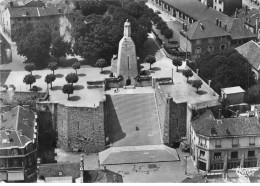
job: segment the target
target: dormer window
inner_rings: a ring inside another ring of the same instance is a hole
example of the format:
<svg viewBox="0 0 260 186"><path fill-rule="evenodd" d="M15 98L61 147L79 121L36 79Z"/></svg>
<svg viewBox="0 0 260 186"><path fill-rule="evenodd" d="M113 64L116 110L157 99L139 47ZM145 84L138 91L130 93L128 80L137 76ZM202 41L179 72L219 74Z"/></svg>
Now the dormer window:
<svg viewBox="0 0 260 186"><path fill-rule="evenodd" d="M23 9L22 16L28 16L29 14L29 12L25 9Z"/></svg>

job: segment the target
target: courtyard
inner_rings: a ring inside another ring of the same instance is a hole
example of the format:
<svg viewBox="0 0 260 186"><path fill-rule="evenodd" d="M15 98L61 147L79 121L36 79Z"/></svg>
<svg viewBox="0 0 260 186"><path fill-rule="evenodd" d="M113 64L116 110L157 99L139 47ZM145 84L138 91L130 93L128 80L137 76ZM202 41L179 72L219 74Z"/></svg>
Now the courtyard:
<svg viewBox="0 0 260 186"><path fill-rule="evenodd" d="M87 81L95 81L104 80L105 77L108 77L108 74L101 74L99 68L91 68L82 66L78 71L79 81L73 85L75 89L74 92L70 97L70 100L67 99L68 95L62 92L62 86L67 83L65 79L66 75L70 73L75 73L75 70L71 68L60 68L55 71L56 79L53 83L53 90L49 89L50 97L50 101L55 103L59 103L63 104L67 106L86 107L95 107L99 106L99 102L105 99L104 96L104 88L88 89L87 86ZM29 73L26 71L11 71L5 83L7 86L12 84L16 87L16 91L25 92L30 92L30 87L23 82L23 77ZM50 70L37 70L32 72L33 75L36 76L36 83L31 85L39 87L39 92L46 92L47 88L47 84L44 80L46 75L53 72ZM106 68L103 69L106 70Z"/></svg>

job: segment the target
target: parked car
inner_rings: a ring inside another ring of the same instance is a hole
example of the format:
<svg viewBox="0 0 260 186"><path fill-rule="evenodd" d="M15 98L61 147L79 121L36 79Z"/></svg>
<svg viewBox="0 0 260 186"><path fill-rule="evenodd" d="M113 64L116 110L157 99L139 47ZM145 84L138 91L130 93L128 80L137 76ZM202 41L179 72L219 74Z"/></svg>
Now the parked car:
<svg viewBox="0 0 260 186"><path fill-rule="evenodd" d="M158 10L156 10L155 12L156 14L160 14L162 13Z"/></svg>

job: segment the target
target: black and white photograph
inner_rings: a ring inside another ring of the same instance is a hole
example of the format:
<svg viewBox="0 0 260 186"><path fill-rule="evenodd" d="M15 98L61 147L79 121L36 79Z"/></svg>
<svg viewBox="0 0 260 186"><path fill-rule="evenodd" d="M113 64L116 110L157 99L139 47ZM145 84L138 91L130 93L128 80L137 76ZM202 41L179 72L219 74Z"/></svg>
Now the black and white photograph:
<svg viewBox="0 0 260 186"><path fill-rule="evenodd" d="M260 0L0 0L0 183L113 183L144 183L169 184L211 183L260 183Z"/></svg>

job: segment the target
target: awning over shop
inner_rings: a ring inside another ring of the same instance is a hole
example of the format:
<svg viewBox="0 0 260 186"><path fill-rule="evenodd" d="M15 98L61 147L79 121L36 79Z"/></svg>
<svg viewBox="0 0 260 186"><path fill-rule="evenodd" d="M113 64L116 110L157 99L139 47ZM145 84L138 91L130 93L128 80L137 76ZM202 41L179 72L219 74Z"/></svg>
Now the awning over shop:
<svg viewBox="0 0 260 186"><path fill-rule="evenodd" d="M0 172L0 180L6 181L7 179L7 172Z"/></svg>
<svg viewBox="0 0 260 186"><path fill-rule="evenodd" d="M8 181L23 181L24 179L24 171L22 170L18 171L8 171Z"/></svg>
<svg viewBox="0 0 260 186"><path fill-rule="evenodd" d="M68 177L46 177L45 180L46 183L74 183L72 182L73 180L71 176L66 176Z"/></svg>

